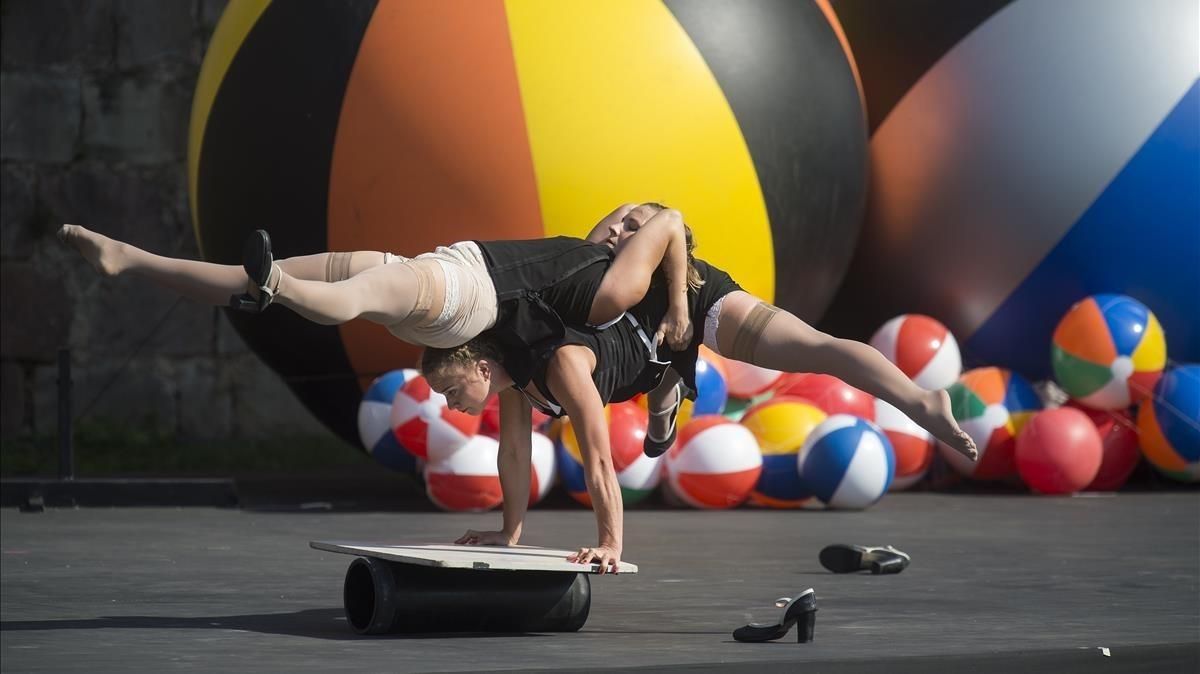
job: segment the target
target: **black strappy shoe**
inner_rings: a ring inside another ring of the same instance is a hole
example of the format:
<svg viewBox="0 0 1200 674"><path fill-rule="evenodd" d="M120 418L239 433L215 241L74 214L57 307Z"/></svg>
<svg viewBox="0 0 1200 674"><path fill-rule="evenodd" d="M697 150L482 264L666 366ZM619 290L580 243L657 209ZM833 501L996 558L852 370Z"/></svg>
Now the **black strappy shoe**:
<svg viewBox="0 0 1200 674"><path fill-rule="evenodd" d="M230 308L250 313L260 313L271 304L278 288L278 280L274 289L269 286L270 277L274 267L270 236L266 231L260 229L252 233L246 240L243 250L243 267L249 279L259 290L258 298L248 293L230 296Z"/></svg>
<svg viewBox="0 0 1200 674"><path fill-rule="evenodd" d="M835 573L851 573L863 570L870 570L872 574L898 574L907 567L911 560L909 555L891 546L873 547L843 544L836 544L825 547L819 554L819 560L825 568Z"/></svg>
<svg viewBox="0 0 1200 674"><path fill-rule="evenodd" d="M783 609L778 623L772 624L752 623L739 628L733 632L734 639L741 642L763 642L779 639L786 635L793 625L797 624L797 643L806 643L813 640L817 607L815 591L811 587L793 598L782 598L776 601L776 606Z"/></svg>
<svg viewBox="0 0 1200 674"><path fill-rule="evenodd" d="M677 416L683 400L681 385L677 382L675 386L676 401L670 408L659 412L649 411L650 416L659 417L670 414L669 430L665 439L659 440L652 438L648 431L644 438L643 445L644 454L651 458L659 457L667 451L675 442L677 435Z"/></svg>

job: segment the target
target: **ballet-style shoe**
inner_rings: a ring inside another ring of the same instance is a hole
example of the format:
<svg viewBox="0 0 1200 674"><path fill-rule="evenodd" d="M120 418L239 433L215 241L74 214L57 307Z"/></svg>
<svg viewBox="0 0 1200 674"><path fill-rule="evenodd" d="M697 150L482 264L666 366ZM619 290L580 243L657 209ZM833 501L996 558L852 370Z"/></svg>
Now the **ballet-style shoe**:
<svg viewBox="0 0 1200 674"><path fill-rule="evenodd" d="M676 401L670 408L658 412L650 411L650 416L659 417L670 414L669 429L665 439L660 440L653 438L648 431L644 437L643 446L644 454L651 458L659 457L667 451L675 442L677 435L677 418L683 399L681 387L677 382L675 389Z"/></svg>
<svg viewBox="0 0 1200 674"><path fill-rule="evenodd" d="M762 642L776 640L785 636L793 625L797 625L797 643L806 643L813 640L817 607L815 591L811 587L793 598L782 598L776 601L776 606L782 608L780 620L774 624L752 623L739 628L733 632L734 639L741 642Z"/></svg>
<svg viewBox="0 0 1200 674"><path fill-rule="evenodd" d="M270 235L265 231L260 229L252 233L246 240L243 250L243 267L251 283L259 289L257 298L248 292L230 296L230 306L237 310L250 313L261 313L270 305L278 289L278 275L274 289L269 284L274 267Z"/></svg>
<svg viewBox="0 0 1200 674"><path fill-rule="evenodd" d="M898 574L907 567L911 560L909 555L891 546L873 547L843 544L836 544L825 547L819 554L819 560L825 568L835 573L851 573L867 569L873 574Z"/></svg>

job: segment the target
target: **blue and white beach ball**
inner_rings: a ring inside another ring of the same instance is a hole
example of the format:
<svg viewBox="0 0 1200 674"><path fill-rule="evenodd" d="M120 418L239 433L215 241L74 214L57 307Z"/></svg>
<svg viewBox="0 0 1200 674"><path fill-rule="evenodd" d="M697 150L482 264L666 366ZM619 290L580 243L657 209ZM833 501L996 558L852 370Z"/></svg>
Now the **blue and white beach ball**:
<svg viewBox="0 0 1200 674"><path fill-rule="evenodd" d="M398 443L391 428L390 419L392 405L394 397L407 381L419 374L415 369L406 368L389 372L375 379L364 394L358 410L357 422L360 440L369 454L382 465L399 472L414 473L417 469L415 457Z"/></svg>
<svg viewBox="0 0 1200 674"><path fill-rule="evenodd" d="M861 509L872 505L885 494L894 476L895 460L892 446L886 435L876 425L855 416L840 414L830 416L813 430L801 448L797 459L800 477L807 490L830 508Z"/></svg>

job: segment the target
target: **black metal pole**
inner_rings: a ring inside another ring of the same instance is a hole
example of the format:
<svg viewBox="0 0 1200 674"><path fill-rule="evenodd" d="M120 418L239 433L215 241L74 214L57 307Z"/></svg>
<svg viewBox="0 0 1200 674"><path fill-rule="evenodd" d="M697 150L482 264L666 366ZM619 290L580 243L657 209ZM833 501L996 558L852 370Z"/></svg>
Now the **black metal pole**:
<svg viewBox="0 0 1200 674"><path fill-rule="evenodd" d="M59 480L73 480L74 476L73 447L72 398L72 386L70 362L70 350L66 348L59 348L58 353L58 434L59 456Z"/></svg>

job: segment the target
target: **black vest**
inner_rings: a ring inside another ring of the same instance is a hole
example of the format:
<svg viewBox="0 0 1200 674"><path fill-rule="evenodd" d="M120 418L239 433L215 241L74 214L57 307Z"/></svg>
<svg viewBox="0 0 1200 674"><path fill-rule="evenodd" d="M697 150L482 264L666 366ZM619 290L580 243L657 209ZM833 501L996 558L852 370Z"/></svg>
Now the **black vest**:
<svg viewBox="0 0 1200 674"><path fill-rule="evenodd" d="M503 241L476 241L482 251L497 293L498 313L495 326L483 334L496 342L505 356L505 367L518 385L524 386L532 375L534 350L541 345L560 342L565 334L565 325L585 326L592 302L614 253L608 247L577 238L561 236L542 239Z"/></svg>

